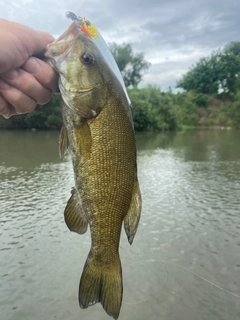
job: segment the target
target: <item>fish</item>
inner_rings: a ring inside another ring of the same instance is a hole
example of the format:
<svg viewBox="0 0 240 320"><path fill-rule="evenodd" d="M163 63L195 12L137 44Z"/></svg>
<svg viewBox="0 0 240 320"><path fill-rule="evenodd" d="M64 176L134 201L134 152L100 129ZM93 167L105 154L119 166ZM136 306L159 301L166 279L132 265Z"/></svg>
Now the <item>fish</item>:
<svg viewBox="0 0 240 320"><path fill-rule="evenodd" d="M59 87L62 101L61 105L62 109L63 125L60 133L59 144L59 152L62 160L68 151L72 161L75 184L71 191L71 196L67 203L64 213L65 222L70 230L79 234L84 234L90 227L91 241L91 247L81 275L78 298L80 307L87 308L99 302L109 316L118 319L122 303L123 288L122 271L119 249L120 236L123 224L130 245L132 243L138 227L141 213L142 202L137 173L136 144L130 101L119 70L116 70L116 63L107 45L94 25L84 18L78 17L74 14L68 13L73 21L66 31L61 36L48 46L45 54L47 61L59 75Z"/></svg>

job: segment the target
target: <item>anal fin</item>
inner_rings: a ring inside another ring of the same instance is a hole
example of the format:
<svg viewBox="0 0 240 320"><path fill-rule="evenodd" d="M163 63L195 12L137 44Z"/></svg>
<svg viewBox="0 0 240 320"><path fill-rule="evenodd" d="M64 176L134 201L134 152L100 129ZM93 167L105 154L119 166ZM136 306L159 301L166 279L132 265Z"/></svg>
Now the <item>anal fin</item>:
<svg viewBox="0 0 240 320"><path fill-rule="evenodd" d="M88 222L86 218L83 210L81 204L77 190L74 187L71 192L72 194L68 202L64 212L65 221L69 229L74 232L81 234L84 234L87 230Z"/></svg>
<svg viewBox="0 0 240 320"><path fill-rule="evenodd" d="M132 198L128 212L124 219L124 226L126 234L128 238L129 243L132 244L138 225L140 219L142 203L141 198L141 194L140 192L138 180L136 179L133 190Z"/></svg>

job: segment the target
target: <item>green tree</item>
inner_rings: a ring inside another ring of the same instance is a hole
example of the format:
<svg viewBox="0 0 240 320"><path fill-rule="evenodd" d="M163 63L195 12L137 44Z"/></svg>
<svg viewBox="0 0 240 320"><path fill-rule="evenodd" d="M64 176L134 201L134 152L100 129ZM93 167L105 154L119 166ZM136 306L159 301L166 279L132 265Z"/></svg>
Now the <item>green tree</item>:
<svg viewBox="0 0 240 320"><path fill-rule="evenodd" d="M129 89L128 91L133 107L132 111L133 113L134 126L137 131L157 131L176 130L178 126L177 111L174 105L173 94L161 92L159 88L152 86L147 87L149 88L137 89L138 88Z"/></svg>
<svg viewBox="0 0 240 320"><path fill-rule="evenodd" d="M227 55L227 53L231 53L237 56L238 55L240 54L240 41L233 41L231 42L224 47L224 51Z"/></svg>
<svg viewBox="0 0 240 320"><path fill-rule="evenodd" d="M223 50L220 62L221 71L222 71L220 80L221 86L224 92L229 92L236 93L239 88L240 90L240 41L233 41L226 45Z"/></svg>
<svg viewBox="0 0 240 320"><path fill-rule="evenodd" d="M137 86L142 79L143 73L149 68L150 64L150 63L145 60L144 57L143 53L134 53L130 44L125 44L119 45L115 43L110 43L109 46L112 53L115 59L120 71L122 74L126 87L133 86L133 87L137 87Z"/></svg>
<svg viewBox="0 0 240 320"><path fill-rule="evenodd" d="M26 114L24 118L26 127L28 128L43 129L53 130L61 128L62 124L62 118L60 104L60 95L53 95L50 101L45 105L38 105L36 109L33 112Z"/></svg>
<svg viewBox="0 0 240 320"><path fill-rule="evenodd" d="M220 58L220 51L212 53L211 57L201 58L199 62L192 66L188 72L177 82L177 88L182 88L187 91L193 90L199 93L208 94L213 94L218 93L219 85L219 81L218 66Z"/></svg>
<svg viewBox="0 0 240 320"><path fill-rule="evenodd" d="M199 93L206 94L217 94L220 90L226 93L235 93L240 87L240 41L234 41L226 45L222 50L218 50L212 53L210 57L201 58L196 64L192 66L188 72L177 82L177 87L185 89L187 91L193 90Z"/></svg>

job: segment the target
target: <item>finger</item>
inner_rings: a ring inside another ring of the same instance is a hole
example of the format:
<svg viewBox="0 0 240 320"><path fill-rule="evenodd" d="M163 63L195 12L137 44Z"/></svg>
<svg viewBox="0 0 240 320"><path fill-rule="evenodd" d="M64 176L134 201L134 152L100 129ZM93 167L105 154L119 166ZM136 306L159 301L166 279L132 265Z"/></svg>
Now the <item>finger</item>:
<svg viewBox="0 0 240 320"><path fill-rule="evenodd" d="M41 84L47 88L53 90L51 91L55 93L59 92L58 83L58 76L54 70L45 62L39 59L34 57L30 57L27 61L22 67L22 69L33 75Z"/></svg>
<svg viewBox="0 0 240 320"><path fill-rule="evenodd" d="M37 104L37 102L16 88L11 86L1 79L0 80L0 93L1 95L8 103L10 105L14 108L14 110L10 109L9 114L5 113L6 107L3 106L3 111L5 115L5 117L9 117L13 114L21 114L29 112L34 110ZM11 108L11 106L7 107Z"/></svg>
<svg viewBox="0 0 240 320"><path fill-rule="evenodd" d="M0 77L6 82L13 87L14 87L40 104L44 104L48 102L51 98L52 94L52 91L41 85L36 79L36 78L27 72L19 68L20 69L16 69L3 73Z"/></svg>
<svg viewBox="0 0 240 320"><path fill-rule="evenodd" d="M0 115L1 115L5 118L7 119L8 118L12 115L14 114L14 110L12 106L5 100L1 94L0 95Z"/></svg>

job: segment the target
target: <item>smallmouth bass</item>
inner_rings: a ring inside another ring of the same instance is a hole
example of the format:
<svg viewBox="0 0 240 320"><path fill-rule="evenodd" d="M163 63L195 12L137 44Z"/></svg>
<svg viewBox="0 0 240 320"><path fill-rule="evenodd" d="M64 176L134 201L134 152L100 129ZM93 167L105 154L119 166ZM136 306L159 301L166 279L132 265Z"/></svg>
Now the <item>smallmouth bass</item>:
<svg viewBox="0 0 240 320"><path fill-rule="evenodd" d="M123 223L130 244L132 244L139 223L141 208L141 196L137 177L136 148L132 115L128 95L119 71L109 49L97 30L88 20L76 17L65 33L48 46L46 54L49 63L59 75L59 87L62 98L62 105L63 125L60 135L60 141L59 146L62 159L68 150L71 155L75 180L75 185L64 212L65 221L70 230L81 234L85 233L89 224L91 236L91 248L82 272L79 288L79 303L81 308L86 308L100 301L107 314L115 319L119 317L122 300L123 285L121 264L119 254L119 245L121 230Z"/></svg>

